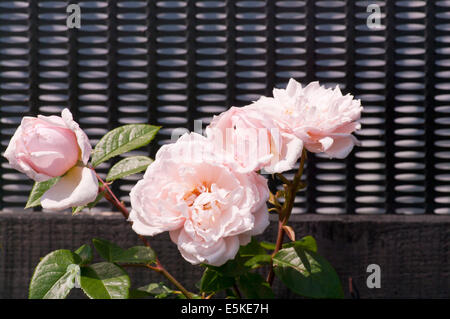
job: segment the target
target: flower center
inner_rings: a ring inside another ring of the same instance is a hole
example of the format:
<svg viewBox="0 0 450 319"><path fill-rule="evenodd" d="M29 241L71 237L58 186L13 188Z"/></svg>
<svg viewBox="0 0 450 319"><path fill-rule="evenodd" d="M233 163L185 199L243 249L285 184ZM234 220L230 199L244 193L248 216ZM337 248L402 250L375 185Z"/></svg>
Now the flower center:
<svg viewBox="0 0 450 319"><path fill-rule="evenodd" d="M309 130L306 132L310 138L315 139L319 139L323 136L319 134L318 133L312 132Z"/></svg>
<svg viewBox="0 0 450 319"><path fill-rule="evenodd" d="M210 185L209 185L205 182L202 183L202 184L189 191L184 195L183 199L187 204L190 207L192 207L197 197L206 192L211 192L211 190ZM210 209L212 204L208 203L203 205L205 210L206 209ZM204 206L209 206L210 207L206 207Z"/></svg>

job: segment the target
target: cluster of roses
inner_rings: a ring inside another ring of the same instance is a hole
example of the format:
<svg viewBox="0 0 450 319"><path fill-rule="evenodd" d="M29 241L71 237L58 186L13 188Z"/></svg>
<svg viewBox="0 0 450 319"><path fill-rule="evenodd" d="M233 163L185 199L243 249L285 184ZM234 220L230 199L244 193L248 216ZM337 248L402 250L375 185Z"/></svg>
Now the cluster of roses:
<svg viewBox="0 0 450 319"><path fill-rule="evenodd" d="M261 234L269 224L269 216L266 202L270 196L267 181L258 171L263 170L268 173L280 173L293 169L304 148L313 153L324 152L331 157L345 158L358 142L352 133L360 127L361 103L350 95L343 96L339 89L327 89L314 82L303 88L299 83L291 78L286 89L274 89L272 97L262 97L257 101L240 109L234 107L214 118L206 130L206 137L195 133L185 134L174 143L162 146L157 153L155 160L147 169L143 178L132 189L130 195L132 210L129 217L134 231L141 235L150 236L169 231L172 241L176 243L183 257L192 264L204 263L219 266L235 256L240 246L248 243L253 235ZM59 210L88 203L97 197L98 182L93 171L88 165L91 148L86 135L73 120L69 111L64 109L61 118L56 116L32 118L25 117L4 154L12 166L37 181L44 181L61 175L60 180L43 195L41 205L46 209Z"/></svg>

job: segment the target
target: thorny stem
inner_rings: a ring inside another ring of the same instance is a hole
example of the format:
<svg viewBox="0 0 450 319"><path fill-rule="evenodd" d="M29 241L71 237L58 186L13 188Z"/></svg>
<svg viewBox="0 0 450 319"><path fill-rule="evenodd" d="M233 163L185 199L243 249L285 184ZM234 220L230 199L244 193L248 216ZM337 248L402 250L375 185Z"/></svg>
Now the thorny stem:
<svg viewBox="0 0 450 319"><path fill-rule="evenodd" d="M285 231L283 227L287 224L293 208L295 199L296 192L298 191L301 182L301 178L303 173L305 161L307 156L306 150L304 148L301 156L299 168L292 181L292 182L287 183L285 178L280 179L285 182L285 201L281 210L279 213L278 231L276 244L275 249L273 252L272 257L275 256L282 247ZM273 261L271 264L269 273L267 277L267 281L271 287L273 285L274 276Z"/></svg>
<svg viewBox="0 0 450 319"><path fill-rule="evenodd" d="M106 192L104 195L105 199L106 199L111 203L120 211L127 221L128 221L129 214L128 210L125 206L115 195L107 183L103 181L101 177L97 173L94 168L91 168L95 174L97 178L103 186L102 186ZM142 265L145 267L160 273L164 276L175 286L184 294L187 299L192 299L192 294L167 271L156 256L156 267L149 264ZM141 240L147 247L151 248L150 244L146 238L142 235L138 235Z"/></svg>

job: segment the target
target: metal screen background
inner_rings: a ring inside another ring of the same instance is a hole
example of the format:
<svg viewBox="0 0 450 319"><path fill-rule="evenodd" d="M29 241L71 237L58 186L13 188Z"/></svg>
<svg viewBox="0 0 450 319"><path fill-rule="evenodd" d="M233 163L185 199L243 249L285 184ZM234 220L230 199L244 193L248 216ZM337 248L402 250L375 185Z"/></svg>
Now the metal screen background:
<svg viewBox="0 0 450 319"><path fill-rule="evenodd" d="M394 213L405 214L450 214L450 1L199 1L30 1L0 1L0 139L3 152L23 115L57 114L67 106L94 143L111 128L128 123L149 123L163 126L155 142L145 150L133 153L154 155L159 145L168 141L172 130L178 127L194 128L194 119L207 120L233 105L242 106L262 95L271 95L272 87L284 87L291 76L305 84L316 79L327 86L339 84L344 93L351 92L363 101L364 111L361 130L356 135L362 142L346 160L331 160L321 156L310 156L307 169L308 189L297 197L295 212L330 214L373 214ZM23 208L32 185L29 179L10 168L7 162L1 158L0 209ZM66 29L66 8L69 3L78 3L81 8L81 29ZM372 30L367 27L367 5L377 3L382 11L381 29ZM140 176L136 175L114 185L123 200L127 201L130 188ZM103 165L100 170L105 173L109 166Z"/></svg>

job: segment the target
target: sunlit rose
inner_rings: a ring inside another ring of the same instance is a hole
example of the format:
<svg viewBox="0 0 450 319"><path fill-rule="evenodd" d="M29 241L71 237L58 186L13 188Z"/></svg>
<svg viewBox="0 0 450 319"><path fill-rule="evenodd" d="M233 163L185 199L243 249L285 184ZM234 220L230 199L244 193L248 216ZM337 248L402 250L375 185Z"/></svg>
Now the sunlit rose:
<svg viewBox="0 0 450 319"><path fill-rule="evenodd" d="M91 146L87 136L73 119L69 109L63 109L61 117L53 116L24 117L19 127L13 136L4 154L11 166L37 182L43 182L55 177L61 177L59 181L41 197L41 207L51 210L61 210L71 207L85 204L94 200L97 195L98 185L97 179L91 169L85 167L91 154Z"/></svg>
<svg viewBox="0 0 450 319"><path fill-rule="evenodd" d="M317 82L313 82L303 88L300 83L291 78L286 89L274 89L272 97L263 97L254 103L259 110L275 121L281 130L287 130L302 140L306 149L311 152L318 153L324 152L331 157L344 158L350 153L354 145L358 144L357 139L351 134L360 127L359 121L362 110L360 101L355 99L349 94L343 96L338 86L334 89L326 89Z"/></svg>
<svg viewBox="0 0 450 319"><path fill-rule="evenodd" d="M207 136L217 145L233 156L236 161L241 164L244 170L251 171L263 169L268 173L280 173L292 169L302 152L303 144L301 140L292 134L284 130L280 130L272 119L261 112L254 105L250 105L241 108L233 107L217 116L214 117L211 123L206 129Z"/></svg>
<svg viewBox="0 0 450 319"><path fill-rule="evenodd" d="M176 143L165 145L159 150L153 163L148 167L143 179L134 186L130 194L132 210L129 218L133 223L133 228L138 234L152 236L169 230L172 242L176 243L183 257L192 264L204 263L219 266L235 256L240 246L248 243L252 235L261 234L269 224L266 202L269 196L266 179L253 172L244 173L239 171L239 165L227 154L219 150L207 138L195 133L183 135Z"/></svg>

